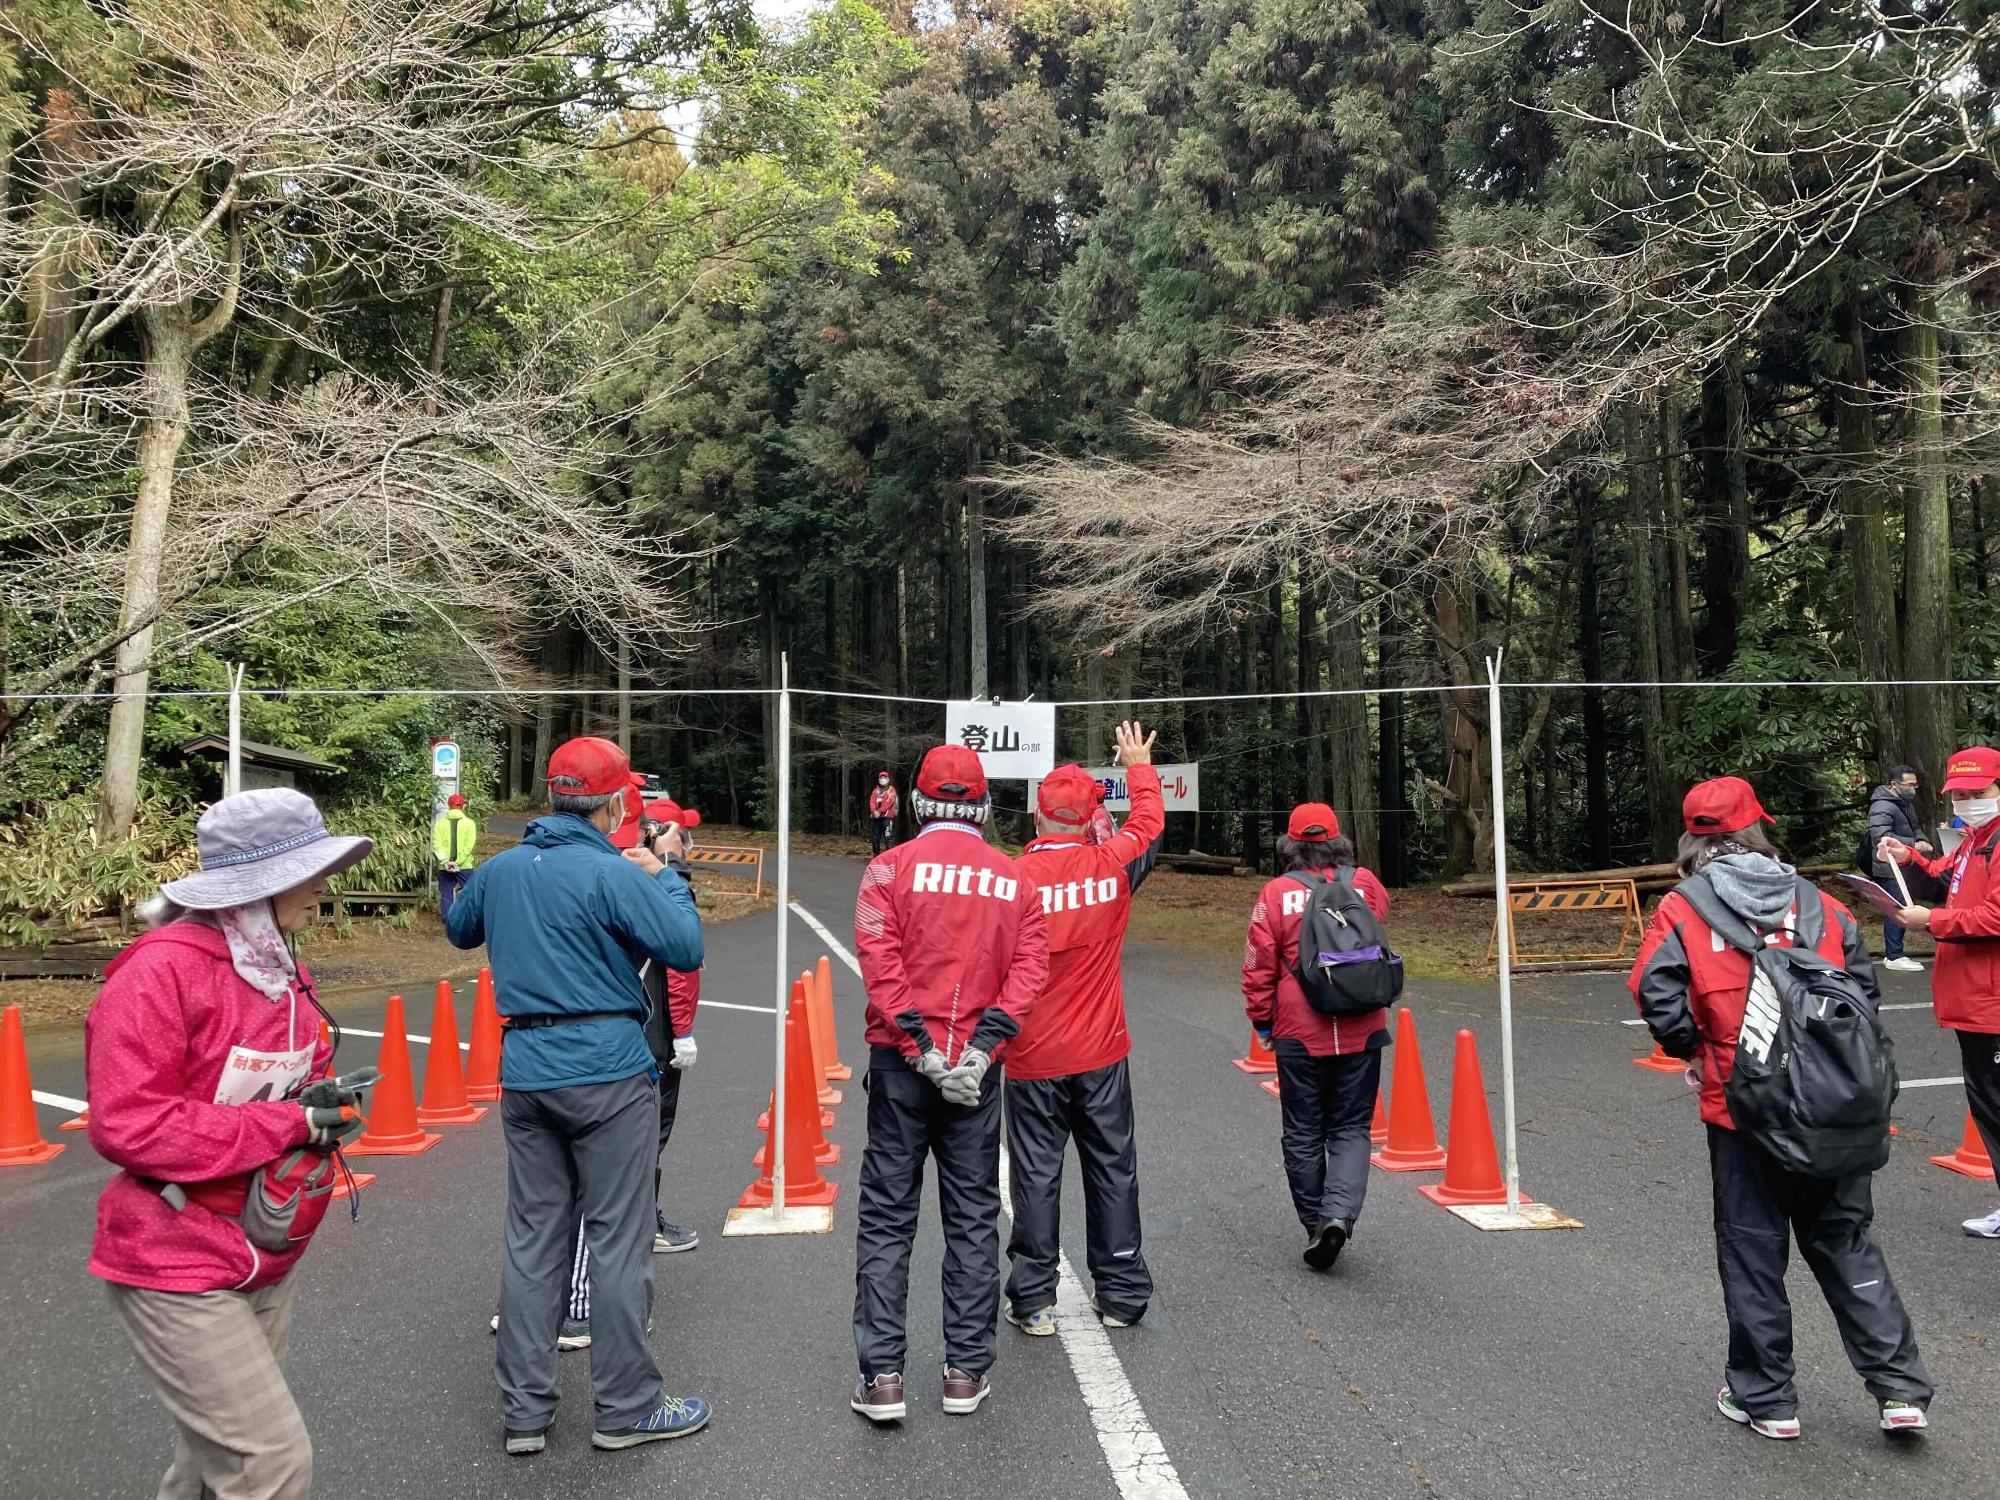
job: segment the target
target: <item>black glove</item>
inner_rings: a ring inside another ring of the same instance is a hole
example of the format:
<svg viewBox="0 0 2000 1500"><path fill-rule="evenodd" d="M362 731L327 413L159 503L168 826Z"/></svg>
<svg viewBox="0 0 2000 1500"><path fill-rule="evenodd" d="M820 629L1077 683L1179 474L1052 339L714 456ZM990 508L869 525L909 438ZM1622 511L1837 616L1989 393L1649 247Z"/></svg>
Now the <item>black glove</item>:
<svg viewBox="0 0 2000 1500"><path fill-rule="evenodd" d="M331 1151L366 1128L358 1110L362 1091L381 1076L375 1068L366 1068L353 1075L324 1078L310 1083L300 1092L299 1101L304 1109L309 1129L308 1143L316 1149Z"/></svg>

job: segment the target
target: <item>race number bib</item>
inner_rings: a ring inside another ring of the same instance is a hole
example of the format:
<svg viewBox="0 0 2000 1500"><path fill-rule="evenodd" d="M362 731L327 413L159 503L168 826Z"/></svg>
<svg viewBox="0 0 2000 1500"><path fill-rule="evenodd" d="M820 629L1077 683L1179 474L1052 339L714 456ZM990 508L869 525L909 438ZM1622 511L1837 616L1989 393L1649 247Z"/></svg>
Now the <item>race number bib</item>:
<svg viewBox="0 0 2000 1500"><path fill-rule="evenodd" d="M249 1103L283 1099L301 1089L308 1078L315 1051L313 1045L291 1052L263 1052L238 1045L231 1050L220 1077L213 1102L218 1105L239 1106Z"/></svg>

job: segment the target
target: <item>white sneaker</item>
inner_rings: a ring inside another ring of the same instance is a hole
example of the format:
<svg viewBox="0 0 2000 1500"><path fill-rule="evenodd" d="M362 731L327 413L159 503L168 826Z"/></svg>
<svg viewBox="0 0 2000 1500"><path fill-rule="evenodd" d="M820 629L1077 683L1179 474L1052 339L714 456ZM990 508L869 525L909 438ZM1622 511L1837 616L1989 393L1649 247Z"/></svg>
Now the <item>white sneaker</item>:
<svg viewBox="0 0 2000 1500"><path fill-rule="evenodd" d="M1795 1417L1783 1418L1757 1418L1738 1404L1729 1388L1725 1386L1718 1393L1716 1401L1718 1411L1733 1423L1749 1426L1756 1434L1769 1439L1784 1441L1799 1439L1801 1433L1800 1421Z"/></svg>
<svg viewBox="0 0 2000 1500"><path fill-rule="evenodd" d="M1017 1314L1009 1304L1003 1308L1006 1320L1024 1333L1036 1337L1054 1336L1058 1330L1052 1308L1044 1307L1025 1314Z"/></svg>
<svg viewBox="0 0 2000 1500"><path fill-rule="evenodd" d="M2000 1209L1980 1218L1971 1219L1963 1222L1962 1227L1966 1234L1977 1237L2000 1240Z"/></svg>
<svg viewBox="0 0 2000 1500"><path fill-rule="evenodd" d="M1886 959L1881 966L1889 971L1908 973L1919 973L1924 972L1924 967L1921 962L1906 956L1890 959Z"/></svg>
<svg viewBox="0 0 2000 1500"><path fill-rule="evenodd" d="M1908 1401L1893 1399L1882 1401L1880 1409L1880 1427L1884 1432L1895 1434L1918 1432L1928 1429L1929 1425L1925 1408Z"/></svg>

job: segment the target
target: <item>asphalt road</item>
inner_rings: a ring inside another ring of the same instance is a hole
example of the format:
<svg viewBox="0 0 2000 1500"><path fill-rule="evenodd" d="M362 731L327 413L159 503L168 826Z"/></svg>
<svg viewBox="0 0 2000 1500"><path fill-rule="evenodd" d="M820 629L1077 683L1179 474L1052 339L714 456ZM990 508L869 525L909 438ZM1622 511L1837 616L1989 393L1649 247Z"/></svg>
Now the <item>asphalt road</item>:
<svg viewBox="0 0 2000 1500"><path fill-rule="evenodd" d="M1810 1278L1794 1269L1805 1440L1782 1447L1728 1425L1712 1409L1726 1336L1714 1273L1703 1136L1682 1082L1629 1066L1646 1048L1614 977L1533 980L1516 988L1521 1157L1525 1190L1584 1221L1583 1231L1483 1235L1415 1194L1424 1177L1375 1174L1360 1233L1330 1278L1305 1270L1279 1167L1277 1104L1230 1064L1245 1036L1231 962L1140 944L1127 957L1148 1248L1160 1295L1142 1326L1111 1335L1120 1366L1190 1497L1688 1497L1982 1496L2000 1493L2000 1357L1989 1337L2000 1294L2000 1246L1963 1238L1957 1221L1993 1206L1994 1188L1931 1168L1924 1157L1956 1142L1964 1104L1956 1087L1906 1091L1895 1158L1876 1180L1880 1233L1940 1391L1932 1436L1908 1447L1883 1441ZM842 1192L831 1237L723 1240L723 1215L753 1175L754 1119L770 1086L771 1016L707 1005L668 1168L672 1214L703 1235L695 1253L659 1259L658 1351L671 1391L710 1398L715 1422L694 1439L616 1455L589 1450L588 1355L564 1356L565 1401L548 1453L530 1461L503 1457L487 1322L497 1290L504 1156L496 1117L413 1159L376 1160L358 1224L332 1217L307 1260L290 1374L316 1441L318 1491L357 1497L652 1496L667 1488L724 1500L785 1496L1118 1497L1062 1340L1027 1340L1003 1326L993 1399L970 1420L939 1413L938 1241L928 1213L913 1272L910 1422L879 1432L850 1414L853 1196L864 1132L858 1073L837 1116ZM74 1133L70 1150L45 1167L0 1171L0 1493L25 1499L151 1495L171 1437L83 1263L105 1166ZM1477 1032L1498 1112L1497 1000L1492 985L1423 984L1412 991L1440 1133L1448 1114L1452 1031ZM749 1007L773 1003L772 914L714 929L704 999ZM795 897L845 940L858 865L831 859L795 861ZM1890 1015L1907 1079L1956 1074L1956 1051L1920 1009ZM81 1095L80 1037L33 1039L37 1087ZM835 962L842 1056L862 1060L860 986ZM427 1032L432 981L409 977L410 1028ZM1072 1262L1083 1265L1081 1206L1072 1189L1063 1232ZM346 1005L346 1023L377 1031L384 996ZM793 968L807 966L825 947L794 918ZM1922 976L1889 976L1893 1003L1924 999ZM352 1037L342 1064L372 1061L376 1043Z"/></svg>

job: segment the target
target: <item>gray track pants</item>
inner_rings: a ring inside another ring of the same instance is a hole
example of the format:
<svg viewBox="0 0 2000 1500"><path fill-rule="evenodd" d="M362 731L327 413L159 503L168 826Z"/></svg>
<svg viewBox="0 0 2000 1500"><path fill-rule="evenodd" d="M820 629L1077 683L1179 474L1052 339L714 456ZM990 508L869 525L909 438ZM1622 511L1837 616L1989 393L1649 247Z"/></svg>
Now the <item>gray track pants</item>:
<svg viewBox="0 0 2000 1500"><path fill-rule="evenodd" d="M591 1259L591 1370L598 1430L632 1426L662 1404L661 1377L644 1334L654 1294L652 1247L654 1216L652 1169L657 1127L657 1091L649 1073L620 1081L530 1092L507 1091L501 1099L508 1158L508 1203L496 1365L507 1429L536 1432L551 1424L558 1398L556 1342L569 1293L573 1229L579 1214Z"/></svg>

